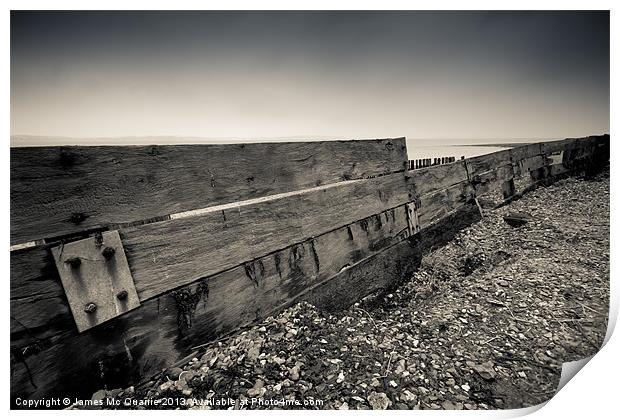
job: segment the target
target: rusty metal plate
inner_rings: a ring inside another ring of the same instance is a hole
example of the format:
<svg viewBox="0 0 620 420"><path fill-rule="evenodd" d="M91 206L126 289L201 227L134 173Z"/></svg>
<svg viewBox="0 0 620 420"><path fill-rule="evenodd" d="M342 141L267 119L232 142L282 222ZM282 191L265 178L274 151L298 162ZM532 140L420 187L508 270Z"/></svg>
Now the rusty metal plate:
<svg viewBox="0 0 620 420"><path fill-rule="evenodd" d="M79 332L82 332L140 306L140 303L118 231L108 231L94 237L63 244L52 249L53 256L65 291L66 296Z"/></svg>

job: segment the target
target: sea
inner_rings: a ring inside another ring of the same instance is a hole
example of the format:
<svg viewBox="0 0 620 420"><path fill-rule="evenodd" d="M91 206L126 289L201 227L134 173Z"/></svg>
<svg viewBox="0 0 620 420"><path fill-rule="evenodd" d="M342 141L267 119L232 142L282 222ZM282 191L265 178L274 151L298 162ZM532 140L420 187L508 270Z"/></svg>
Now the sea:
<svg viewBox="0 0 620 420"><path fill-rule="evenodd" d="M429 158L454 157L458 160L463 157L468 158L491 153L520 145L542 141L551 139L508 139L504 138L500 139L427 139L407 138L407 148L409 160Z"/></svg>

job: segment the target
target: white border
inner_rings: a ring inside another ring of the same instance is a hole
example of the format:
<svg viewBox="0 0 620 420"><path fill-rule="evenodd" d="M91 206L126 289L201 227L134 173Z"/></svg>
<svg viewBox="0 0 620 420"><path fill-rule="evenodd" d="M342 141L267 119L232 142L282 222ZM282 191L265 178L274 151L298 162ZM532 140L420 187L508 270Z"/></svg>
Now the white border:
<svg viewBox="0 0 620 420"><path fill-rule="evenodd" d="M618 57L615 40L620 39L615 20L615 1L530 1L470 1L466 2L452 1L423 2L415 1L329 1L323 0L290 2L280 1L200 1L177 0L173 2L157 1L122 1L116 0L83 2L77 1L7 1L3 29L3 57L5 61L3 68L3 126L7 144L2 150L2 168L5 181L1 183L2 209L5 221L2 227L3 236L8 243L9 231L9 183L10 103L10 64L10 18L9 9L64 9L68 10L139 9L179 10L184 9L249 9L295 9L299 10L336 9L374 9L379 8L397 10L411 9L426 10L456 9L473 10L561 10L571 9L588 10L611 10L611 127L617 120L617 85L613 76L618 70ZM582 418L586 416L607 417L616 414L617 384L619 346L617 337L612 336L607 344L578 375L576 379L572 380L542 409L532 414L530 418ZM351 416L357 419L381 416L403 416L421 418L454 417L463 418L492 418L511 417L527 414L531 409L511 411L471 412L447 412L409 411L384 413L368 412L339 412L321 413L325 415ZM2 348L4 372L0 373L2 380L2 403L8 411L9 404L9 346L7 342L9 334L9 305L3 305L5 312L3 316L5 344ZM10 414L17 418L32 417L38 415L54 418L62 416L130 416L132 412L77 412L55 411L45 413L17 411ZM283 411L268 412L225 412L191 413L185 412L181 416L210 416L226 418L241 416L264 416L287 417L292 413ZM615 325L618 309L618 281L613 279L616 272L616 261L611 259L612 299L610 325ZM612 220L619 197L615 181L611 181ZM9 280L9 252L4 252L1 260L5 282ZM612 140L612 178L620 151ZM159 418L178 415L174 412L158 412L150 411L147 415ZM618 235L616 224L611 224L611 240L612 250ZM294 411L293 415L307 418L317 414L313 411ZM8 291L8 283L3 290Z"/></svg>

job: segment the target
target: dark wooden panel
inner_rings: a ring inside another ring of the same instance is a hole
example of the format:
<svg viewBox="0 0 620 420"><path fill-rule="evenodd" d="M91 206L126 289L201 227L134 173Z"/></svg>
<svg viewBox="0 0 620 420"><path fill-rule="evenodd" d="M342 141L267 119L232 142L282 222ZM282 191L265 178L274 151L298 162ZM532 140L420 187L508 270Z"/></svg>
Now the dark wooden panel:
<svg viewBox="0 0 620 420"><path fill-rule="evenodd" d="M105 385L109 389L155 373L189 353L192 347L217 338L241 326L250 324L296 302L309 289L318 284L334 281L338 273L403 240L407 236L406 206L400 206L300 243L210 277L143 303L140 308L80 334L68 327L73 320L65 321L65 330L49 337L23 337L11 341L12 359L11 396L86 396Z"/></svg>
<svg viewBox="0 0 620 420"><path fill-rule="evenodd" d="M467 180L447 188L429 193L420 197L418 209L418 220L421 228L427 227L456 209L460 207L474 198L474 190L472 186Z"/></svg>
<svg viewBox="0 0 620 420"><path fill-rule="evenodd" d="M149 219L189 210L323 185L344 180L364 178L405 170L407 161L405 138L380 140L286 143L230 144L225 145L54 147L11 148L11 244L69 234L74 232Z"/></svg>
<svg viewBox="0 0 620 420"><path fill-rule="evenodd" d="M412 273L419 265L422 256L431 249L442 246L453 238L458 231L481 219L476 205L466 204L453 209L454 211L436 223L421 230L415 235L384 250L378 254L372 255L340 273L334 278L311 289L297 300L306 300L320 308L331 311L343 310L371 293L383 290L388 290L401 282L409 279Z"/></svg>
<svg viewBox="0 0 620 420"><path fill-rule="evenodd" d="M480 196L491 193L501 193L503 184L504 182L514 178L513 166L509 163L497 167L494 169L474 176L471 181L476 191L476 195Z"/></svg>
<svg viewBox="0 0 620 420"><path fill-rule="evenodd" d="M513 167L514 175L518 177L529 174L530 172L535 170L543 166L545 166L546 162L542 155L539 154L534 156L522 159L514 162Z"/></svg>
<svg viewBox="0 0 620 420"><path fill-rule="evenodd" d="M602 135L598 136L592 136L581 138L572 138L554 141L544 142L540 142L541 152L547 154L558 152L573 150L580 150L585 154L591 153L592 149L601 144L609 143L610 137L609 135Z"/></svg>
<svg viewBox="0 0 620 420"><path fill-rule="evenodd" d="M311 289L297 300L301 301L305 300L323 310L336 311L345 309L369 294L382 289L386 289L408 278L419 264L419 254L407 239L377 254L373 255L355 265L344 270L332 279Z"/></svg>

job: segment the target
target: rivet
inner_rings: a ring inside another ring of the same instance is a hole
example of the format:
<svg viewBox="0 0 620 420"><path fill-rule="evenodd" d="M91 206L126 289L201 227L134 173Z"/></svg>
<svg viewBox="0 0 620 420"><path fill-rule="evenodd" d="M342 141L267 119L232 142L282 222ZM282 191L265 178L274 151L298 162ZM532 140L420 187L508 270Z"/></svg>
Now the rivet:
<svg viewBox="0 0 620 420"><path fill-rule="evenodd" d="M86 304L83 311L90 314L95 312L97 308L97 306L95 303L91 302L91 303Z"/></svg>
<svg viewBox="0 0 620 420"><path fill-rule="evenodd" d="M126 290L122 290L116 295L119 300L126 300L128 296L128 292Z"/></svg>
<svg viewBox="0 0 620 420"><path fill-rule="evenodd" d="M108 246L103 249L102 254L106 259L111 259L115 254L115 249L111 247Z"/></svg>
<svg viewBox="0 0 620 420"><path fill-rule="evenodd" d="M69 264L73 269L80 267L81 263L81 259L78 257L73 257L66 260L65 263Z"/></svg>

